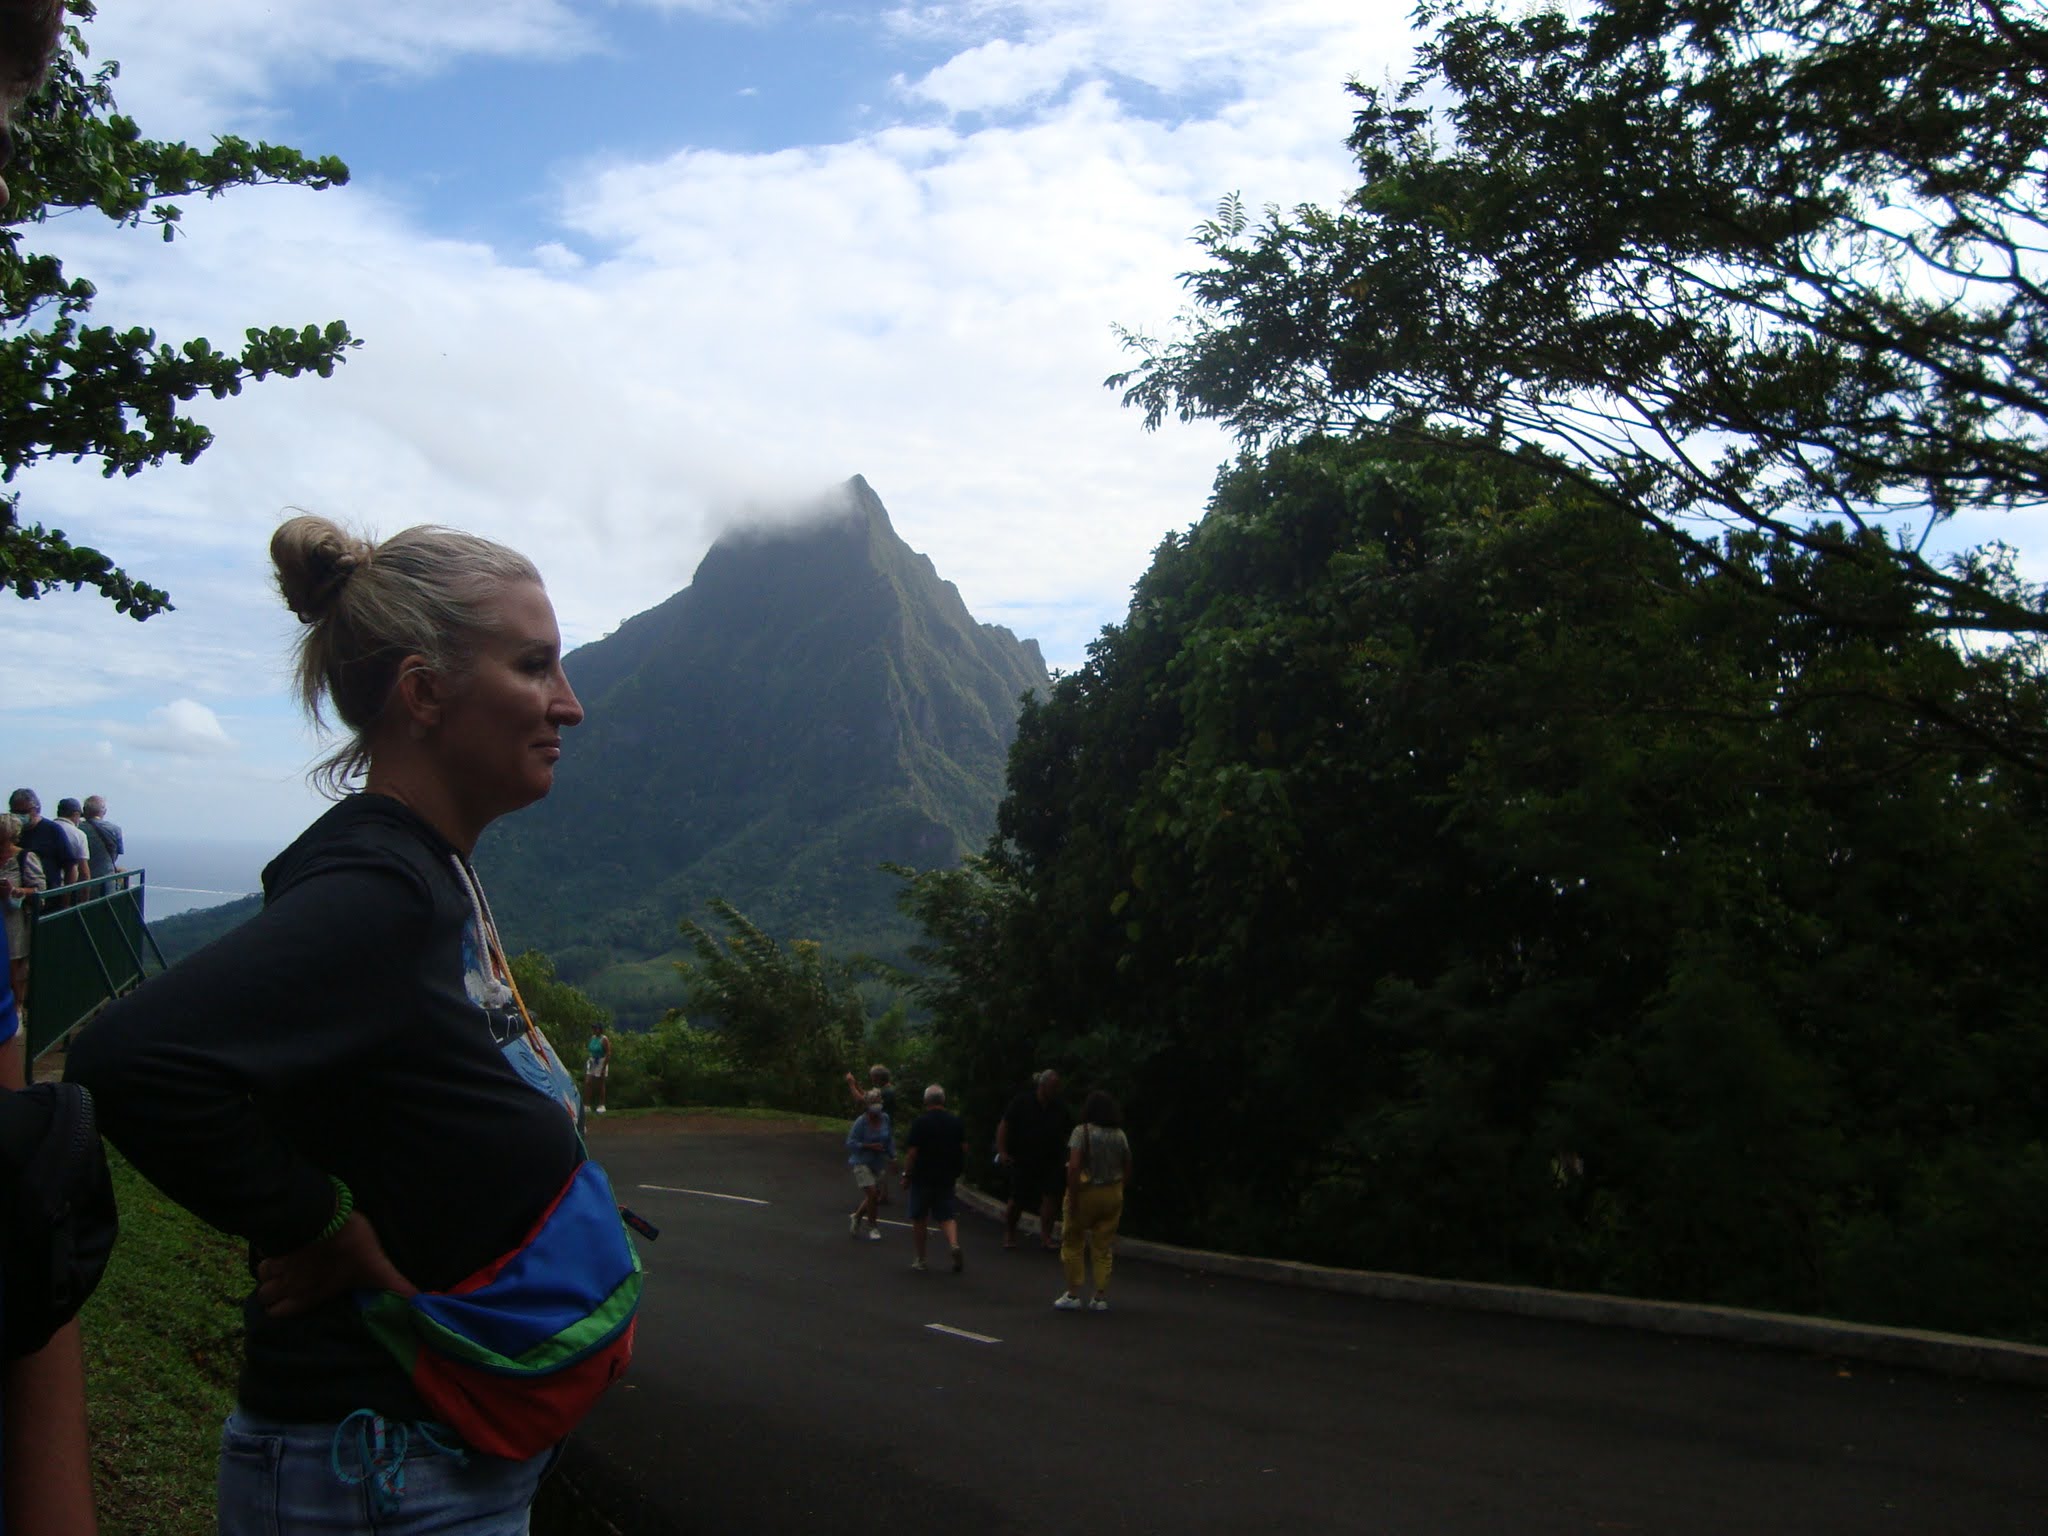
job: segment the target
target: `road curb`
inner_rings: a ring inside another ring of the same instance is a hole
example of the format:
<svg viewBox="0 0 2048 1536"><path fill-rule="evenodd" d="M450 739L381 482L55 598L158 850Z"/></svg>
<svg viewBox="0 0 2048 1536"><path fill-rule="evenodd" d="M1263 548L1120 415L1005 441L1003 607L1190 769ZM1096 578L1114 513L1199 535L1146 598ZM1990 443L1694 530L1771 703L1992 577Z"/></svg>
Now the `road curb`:
<svg viewBox="0 0 2048 1536"><path fill-rule="evenodd" d="M1171 1265L1184 1270L1369 1297L1695 1337L1834 1356L2031 1386L2048 1386L2048 1348L1982 1338L1709 1305L1653 1301L1615 1296L1347 1269L1298 1262L1212 1252L1119 1235L1116 1256ZM1000 1218L1004 1203L962 1184L957 1194L977 1211ZM1036 1234L1037 1217L1022 1216L1019 1226Z"/></svg>

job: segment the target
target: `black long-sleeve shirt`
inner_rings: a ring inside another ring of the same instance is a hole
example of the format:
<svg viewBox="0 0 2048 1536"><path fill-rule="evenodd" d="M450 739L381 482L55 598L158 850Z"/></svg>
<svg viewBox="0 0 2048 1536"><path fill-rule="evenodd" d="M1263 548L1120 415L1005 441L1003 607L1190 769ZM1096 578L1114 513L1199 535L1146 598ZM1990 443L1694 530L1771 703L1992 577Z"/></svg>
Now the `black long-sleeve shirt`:
<svg viewBox="0 0 2048 1536"><path fill-rule="evenodd" d="M330 1174L346 1181L397 1268L422 1289L445 1289L517 1244L582 1159L567 1079L543 1087L515 1008L491 970L479 919L448 843L399 802L366 793L337 804L264 871L265 908L250 921L111 1006L73 1044L66 1075L93 1090L104 1133L153 1184L216 1227L250 1239L251 1259L290 1251L317 1237L335 1210ZM346 1295L294 1320L265 1317L252 1296L245 1305L248 1347L238 1395L250 1412L294 1422L335 1420L360 1407L414 1420L425 1412L396 1363L368 1333Z"/></svg>

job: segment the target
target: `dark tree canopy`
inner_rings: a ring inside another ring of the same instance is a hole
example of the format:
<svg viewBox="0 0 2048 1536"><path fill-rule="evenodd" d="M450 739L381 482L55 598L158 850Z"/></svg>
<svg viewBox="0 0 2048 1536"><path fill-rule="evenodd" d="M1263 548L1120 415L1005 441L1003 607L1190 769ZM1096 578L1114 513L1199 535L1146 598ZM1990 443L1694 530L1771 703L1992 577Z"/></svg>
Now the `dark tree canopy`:
<svg viewBox="0 0 2048 1536"><path fill-rule="evenodd" d="M1963 511L2038 511L2048 497L2048 30L2040 8L1983 0L1598 0L1577 23L1563 9L1451 2L1420 12L1433 31L1407 81L1389 90L1353 83L1359 188L1341 211L1271 209L1255 224L1234 198L1195 236L1207 263L1184 277L1195 303L1178 338L1125 335L1140 363L1109 381L1156 426L1166 415L1220 417L1249 443L1365 428L1506 452L1540 448L1591 492L1654 525L1700 558L1719 558L1713 527L1748 527L1837 560L1889 564L1920 601L1824 616L1869 624L2037 636L2048 631L2048 603L1999 548L1941 557L1939 526ZM1776 598L1822 612L1822 595L1780 586Z"/></svg>
<svg viewBox="0 0 2048 1536"><path fill-rule="evenodd" d="M939 970L924 990L950 1086L983 1105L1042 1062L1118 1093L1148 1178L1130 1196L1137 1231L1329 1262L2048 1337L2048 1250L2034 1212L2048 1196L2048 1031L2040 1022L2048 805L2045 782L1932 728L1901 731L1888 698L2001 688L2041 724L2039 688L1977 675L2011 665L1906 629L1847 626L1751 594L1793 585L1834 607L1911 616L1920 598L1894 568L1748 529L1700 559L1540 469L1365 440L1309 439L1229 471L1202 523L1162 544L1122 621L1023 715L997 842L981 866L918 877L906 893Z"/></svg>
<svg viewBox="0 0 2048 1536"><path fill-rule="evenodd" d="M181 409L203 393L218 398L238 394L245 381L311 372L327 377L355 343L344 324L249 328L238 351L220 351L204 338L168 343L145 325L88 325L97 289L33 247L35 229L53 216L91 210L134 230L155 229L166 242L178 234L184 196L216 197L235 188L279 183L320 189L346 182L348 169L334 157L310 158L293 149L224 136L207 149L146 139L133 120L114 111L115 63L89 68L87 43L74 23L43 87L15 116L16 164L6 176L11 194L0 231L0 481L12 482L23 469L49 458L98 459L107 476L132 476L171 457L189 465L212 442L212 433ZM25 518L19 491L0 496L0 580L20 598L36 598L61 585L91 586L123 612L142 620L171 606L167 594L118 568L106 554ZM94 16L91 0L67 0L69 13L83 21Z"/></svg>

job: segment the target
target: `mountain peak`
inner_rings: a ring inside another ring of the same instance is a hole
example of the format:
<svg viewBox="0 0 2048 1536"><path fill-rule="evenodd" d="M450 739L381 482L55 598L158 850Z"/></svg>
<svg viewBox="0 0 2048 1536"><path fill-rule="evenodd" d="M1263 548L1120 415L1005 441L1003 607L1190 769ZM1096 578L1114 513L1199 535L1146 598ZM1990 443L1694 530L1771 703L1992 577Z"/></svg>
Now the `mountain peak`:
<svg viewBox="0 0 2048 1536"><path fill-rule="evenodd" d="M678 917L701 915L706 899L722 895L772 932L819 938L877 953L897 952L910 936L879 862L948 865L989 836L1022 694L1048 682L1039 648L971 615L957 589L895 532L881 499L859 474L826 492L802 515L729 528L704 556L689 587L565 659L589 717L569 738L551 797L490 831L479 850L508 938L552 951L565 975L635 1022L648 977L666 978Z"/></svg>
<svg viewBox="0 0 2048 1536"><path fill-rule="evenodd" d="M776 511L759 511L743 516L720 531L711 548L800 539L814 535L836 535L852 526L898 540L885 505L864 477L857 474L810 500Z"/></svg>

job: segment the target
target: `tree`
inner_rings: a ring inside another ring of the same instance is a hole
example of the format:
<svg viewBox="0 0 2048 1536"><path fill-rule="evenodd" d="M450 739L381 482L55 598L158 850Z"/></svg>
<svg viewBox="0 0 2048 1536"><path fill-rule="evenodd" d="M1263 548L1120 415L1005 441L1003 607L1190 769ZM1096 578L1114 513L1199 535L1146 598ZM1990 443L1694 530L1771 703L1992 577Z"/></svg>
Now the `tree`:
<svg viewBox="0 0 2048 1536"><path fill-rule="evenodd" d="M862 1040L866 1021L856 984L864 973L860 965L828 956L815 940L796 940L786 948L725 901L714 897L706 906L729 931L722 936L691 918L682 919L678 928L697 958L675 963L684 983L689 1015L714 1022L742 1068L771 1079L785 1109L837 1109L843 1102L839 1080Z"/></svg>
<svg viewBox="0 0 2048 1536"><path fill-rule="evenodd" d="M531 1017L542 1030L556 1054L571 1073L580 1075L588 1041L594 1033L611 1028L611 1014L576 988L558 979L554 962L541 951L527 949L511 960L510 967L515 985Z"/></svg>
<svg viewBox="0 0 2048 1536"><path fill-rule="evenodd" d="M109 61L88 72L88 43L72 23L44 88L16 117L17 166L9 171L8 225L0 226L0 480L11 483L25 467L49 458L98 459L106 475L132 476L171 457L189 465L210 445L213 434L180 408L203 393L219 398L238 394L246 381L311 372L327 377L355 343L345 325L250 328L239 352L221 352L203 337L170 344L146 327L84 324L98 291L28 244L31 231L55 215L92 210L132 230L155 229L168 242L179 233L181 198L196 194L212 198L238 187L284 184L320 189L346 182L348 169L335 157L309 158L290 148L223 136L208 150L146 139L133 120L114 111L112 85L119 67ZM37 598L61 585L89 586L139 621L171 607L167 593L118 569L109 557L55 529L24 521L19 491L0 496L0 579L22 599ZM92 0L66 0L72 17L91 20Z"/></svg>
<svg viewBox="0 0 2048 1536"><path fill-rule="evenodd" d="M2001 691L2043 724L2048 700L2009 653L1968 654L1907 624L1921 597L1895 567L1744 529L1702 559L1628 520L1545 467L1365 438L1286 444L1225 473L1203 522L1161 544L1122 621L1023 715L996 841L981 871L923 878L915 907L949 976L927 990L942 1051L1000 1065L1004 1032L1119 1093L1141 1161L1172 1171L1133 1190L1133 1221L1150 1234L1377 1268L1791 1309L2033 1338L2048 1332L2048 1237L2019 1213L2048 1198L2048 1037L2036 1005L2048 964L2033 934L2048 917L2048 784L1934 728L1899 731L1889 698ZM1845 625L1755 594L1784 586L1891 625Z"/></svg>
<svg viewBox="0 0 2048 1536"><path fill-rule="evenodd" d="M897 978L928 1020L927 1031L906 1054L878 1048L870 1053L882 1062L927 1065L946 1079L952 1106L982 1135L990 1137L1008 1098L1029 1071L1049 1059L1069 1060L1065 1047L1069 1044L1037 990L1043 971L1013 948L1020 938L1021 894L994 858L970 856L951 868L921 870L889 862L881 867L904 882L897 892L897 906L924 936L907 949L912 966Z"/></svg>
<svg viewBox="0 0 2048 1536"><path fill-rule="evenodd" d="M1597 0L1577 22L1564 9L1451 2L1423 7L1434 33L1397 89L1353 84L1359 187L1342 211L1268 209L1256 225L1234 197L1195 236L1207 264L1183 276L1195 304L1176 340L1125 334L1140 363L1107 381L1155 427L1167 415L1220 417L1250 444L1323 432L1376 431L1470 453L1540 451L1586 492L1648 523L1689 553L1762 590L1715 538L1715 526L1759 530L1784 545L1891 572L1874 612L1780 582L1770 598L1839 623L2037 639L2048 631L2048 598L1996 546L1940 558L1935 535L1961 511L2038 510L2048 495L2048 31L2039 11L1988 0ZM1948 724L2037 767L2048 764L2048 738L2014 734L1996 699ZM1898 581L1916 601L1892 603Z"/></svg>

